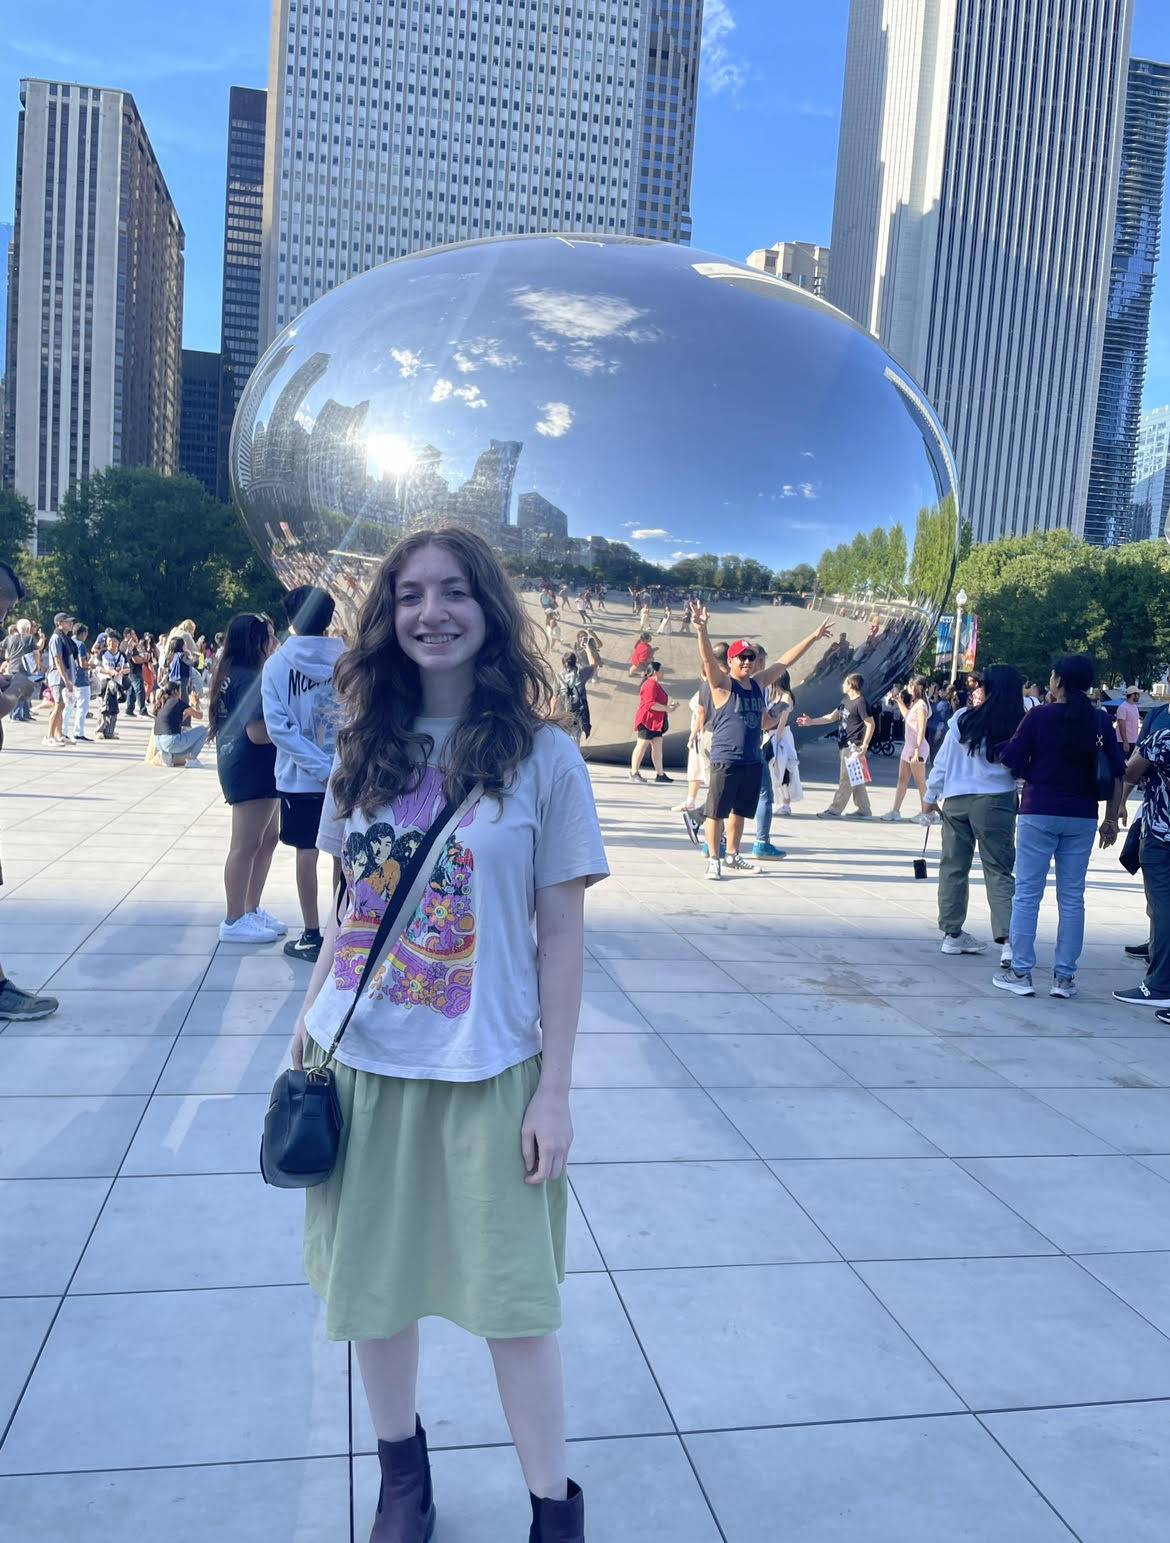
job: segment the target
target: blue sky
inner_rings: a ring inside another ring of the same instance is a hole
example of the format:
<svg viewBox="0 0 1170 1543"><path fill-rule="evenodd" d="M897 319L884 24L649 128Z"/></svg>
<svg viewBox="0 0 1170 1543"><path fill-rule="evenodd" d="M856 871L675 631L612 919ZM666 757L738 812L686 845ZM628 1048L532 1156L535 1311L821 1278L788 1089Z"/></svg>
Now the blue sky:
<svg viewBox="0 0 1170 1543"><path fill-rule="evenodd" d="M161 5L155 0L52 0L43 7L22 6L0 43L0 222L11 218L19 77L38 74L133 91L185 226L187 240L186 345L218 349L227 99L230 84L266 86L269 8L264 0L201 0L195 5ZM848 0L820 0L813 6L777 6L776 0L707 0L706 39L693 191L694 244L740 260L754 248L785 238L829 243ZM1153 317L1146 401L1170 403L1170 199L1162 236L1166 255ZM1170 59L1170 4L1165 0L1135 0L1134 53Z"/></svg>

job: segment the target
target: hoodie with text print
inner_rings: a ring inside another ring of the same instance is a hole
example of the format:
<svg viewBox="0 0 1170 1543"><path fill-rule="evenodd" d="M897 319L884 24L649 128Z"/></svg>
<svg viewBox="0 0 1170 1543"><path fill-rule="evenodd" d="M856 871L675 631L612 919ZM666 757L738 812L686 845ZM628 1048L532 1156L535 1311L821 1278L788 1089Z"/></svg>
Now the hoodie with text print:
<svg viewBox="0 0 1170 1543"><path fill-rule="evenodd" d="M333 668L346 646L342 638L292 634L265 663L262 678L262 701L265 724L276 749L276 787L282 793L323 793L331 771L341 707L332 683Z"/></svg>

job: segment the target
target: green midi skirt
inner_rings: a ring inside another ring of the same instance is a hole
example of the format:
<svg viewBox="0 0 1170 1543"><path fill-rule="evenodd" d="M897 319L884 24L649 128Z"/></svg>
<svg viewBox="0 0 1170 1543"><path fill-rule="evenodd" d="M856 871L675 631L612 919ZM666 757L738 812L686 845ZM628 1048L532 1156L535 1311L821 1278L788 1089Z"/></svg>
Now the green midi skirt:
<svg viewBox="0 0 1170 1543"><path fill-rule="evenodd" d="M308 1281L327 1306L327 1337L337 1340L389 1338L424 1316L441 1316L477 1335L498 1339L554 1333L561 1325L559 1285L564 1279L567 1178L535 1186L526 1184L521 1145L521 1122L541 1074L539 1055L482 1082L460 1083L393 1078L333 1063L345 1123L338 1162L328 1181L306 1190L304 1266ZM305 1048L305 1067L323 1063L326 1053L309 1038Z"/></svg>

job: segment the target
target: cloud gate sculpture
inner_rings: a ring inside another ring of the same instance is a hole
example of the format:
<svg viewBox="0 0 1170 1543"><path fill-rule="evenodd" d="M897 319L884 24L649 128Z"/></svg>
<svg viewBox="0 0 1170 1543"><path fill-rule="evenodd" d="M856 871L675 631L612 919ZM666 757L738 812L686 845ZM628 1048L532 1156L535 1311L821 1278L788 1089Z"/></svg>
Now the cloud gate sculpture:
<svg viewBox="0 0 1170 1543"><path fill-rule="evenodd" d="M286 588L315 581L334 593L342 627L350 627L379 562L399 534L454 522L479 530L506 560L535 619L539 581L554 575L608 580L607 610L595 618L605 666L589 691L595 729L586 753L612 755L630 745L638 685L627 663L638 632L624 580L634 553L659 567L673 590L711 589L713 639L751 636L775 657L831 615L833 630L791 671L800 709L816 715L835 705L843 672L863 672L871 701L907 673L932 631L953 575L959 533L953 460L939 421L915 384L862 328L808 292L745 266L691 248L620 238L537 235L444 247L374 268L322 297L283 331L258 363L237 410L231 449L233 493L251 536ZM653 638L679 711L673 724L676 749L700 669L694 637L680 634L677 603L671 632ZM571 604L560 625L570 643L579 621ZM764 596L773 587L790 591L779 605Z"/></svg>

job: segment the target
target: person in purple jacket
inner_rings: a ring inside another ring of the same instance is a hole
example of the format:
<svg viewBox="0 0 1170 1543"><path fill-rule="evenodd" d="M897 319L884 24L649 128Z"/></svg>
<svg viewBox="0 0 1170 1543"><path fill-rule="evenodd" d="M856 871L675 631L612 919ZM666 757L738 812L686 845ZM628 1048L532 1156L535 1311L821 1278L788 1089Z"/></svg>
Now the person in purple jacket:
<svg viewBox="0 0 1170 1543"><path fill-rule="evenodd" d="M1124 757L1108 714L1092 704L1087 695L1095 677L1091 659L1074 653L1057 659L1051 674L1048 702L1025 714L1016 731L1000 752L999 761L1024 783L1016 836L1015 891L1012 904L1010 938L1012 960L993 976L994 986L1021 996L1034 996L1033 977L1038 912L1050 866L1055 865L1058 924L1050 996L1068 998L1076 995L1075 975L1084 937L1084 892L1086 875L1095 835L1104 849L1115 843L1123 794ZM1114 791L1098 830L1097 750L1107 755L1114 778Z"/></svg>

